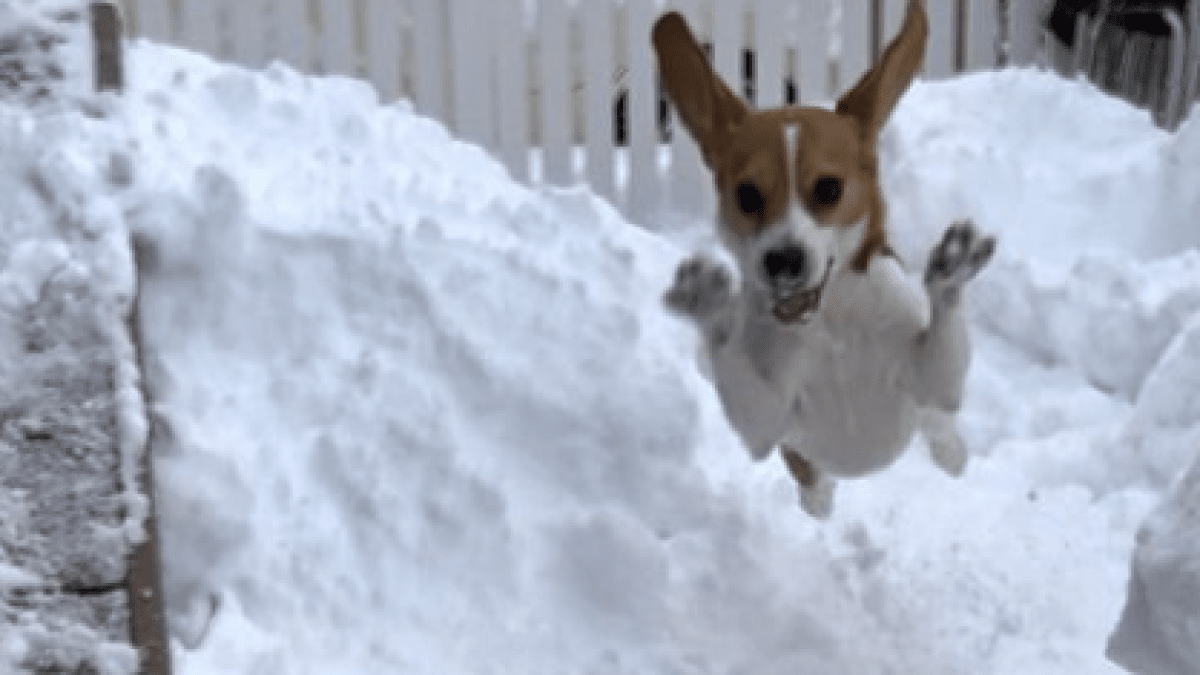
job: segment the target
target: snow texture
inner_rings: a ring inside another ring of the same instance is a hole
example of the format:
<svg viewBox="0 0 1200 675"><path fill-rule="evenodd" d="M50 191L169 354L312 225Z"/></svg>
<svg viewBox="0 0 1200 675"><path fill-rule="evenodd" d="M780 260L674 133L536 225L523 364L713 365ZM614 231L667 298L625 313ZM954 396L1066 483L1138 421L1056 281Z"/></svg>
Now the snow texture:
<svg viewBox="0 0 1200 675"><path fill-rule="evenodd" d="M177 670L184 675L341 672L476 673L1119 673L1104 645L1121 612L1137 527L1196 453L1179 420L1196 417L1173 395L1200 367L1179 345L1200 313L1195 227L1171 190L1200 175L1195 159L1140 112L1087 86L1028 69L916 85L897 111L882 150L897 246L915 270L947 224L965 215L1001 238L996 260L967 297L977 349L961 419L974 456L965 477L953 481L928 465L921 442L890 471L841 486L838 510L826 525L804 518L782 465L746 459L695 359L696 336L663 312L658 299L692 244L712 245L703 222L668 237L632 225L584 189L529 189L513 183L499 164L401 103L380 107L373 90L352 80L306 78L279 64L255 74L192 54L141 42L132 49L128 113L139 172L126 209L142 249L144 344L160 442L155 446L166 590Z"/></svg>
<svg viewBox="0 0 1200 675"><path fill-rule="evenodd" d="M914 85L887 130L881 152L896 247L915 271L947 225L965 215L1000 238L996 258L967 296L976 351L961 419L973 461L958 481L929 466L921 440L889 471L840 486L838 510L826 524L804 517L782 464L747 459L696 360L696 336L658 304L679 260L713 239L705 223L662 234L630 224L585 189L530 189L512 182L499 164L402 103L381 106L371 88L352 80L306 78L279 64L255 73L141 41L131 49L128 100L106 103L109 122L77 115L4 124L13 186L35 165L38 190L17 190L0 209L27 209L4 221L2 298L24 307L59 269L121 308L133 286L127 237L138 239L146 385L152 398L164 580L176 671L184 675L371 673L779 673L1112 675L1123 671L1106 657L1106 642L1122 612L1138 526L1196 458L1200 328L1197 132L1192 124L1171 135L1154 128L1148 115L1087 86L1033 70L1011 70ZM1149 599L1132 632L1192 648L1181 630L1200 613L1194 594L1169 593L1195 559L1170 557L1193 546L1171 534L1182 512L1165 505L1146 526L1157 553L1139 553L1133 572ZM117 350L118 402L127 438L144 438L127 345ZM27 654L40 628L0 633L0 659ZM19 587L43 575L4 562L0 582ZM128 652L109 642L104 668L119 674ZM143 503L126 494L128 515Z"/></svg>

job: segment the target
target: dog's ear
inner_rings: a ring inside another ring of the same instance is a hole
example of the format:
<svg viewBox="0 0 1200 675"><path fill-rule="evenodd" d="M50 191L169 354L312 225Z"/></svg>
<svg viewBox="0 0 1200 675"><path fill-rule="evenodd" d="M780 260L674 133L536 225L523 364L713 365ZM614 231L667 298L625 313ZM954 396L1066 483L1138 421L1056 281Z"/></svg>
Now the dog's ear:
<svg viewBox="0 0 1200 675"><path fill-rule="evenodd" d="M661 17L652 28L651 41L657 55L666 90L686 128L699 146L707 164L713 168L715 159L732 130L747 116L748 108L719 78L681 15L676 12L670 12Z"/></svg>
<svg viewBox="0 0 1200 675"><path fill-rule="evenodd" d="M928 20L921 0L909 0L903 24L897 36L889 45L876 65L849 91L837 101L836 113L858 119L864 133L873 137L883 126L900 98L910 85L922 63L928 34Z"/></svg>

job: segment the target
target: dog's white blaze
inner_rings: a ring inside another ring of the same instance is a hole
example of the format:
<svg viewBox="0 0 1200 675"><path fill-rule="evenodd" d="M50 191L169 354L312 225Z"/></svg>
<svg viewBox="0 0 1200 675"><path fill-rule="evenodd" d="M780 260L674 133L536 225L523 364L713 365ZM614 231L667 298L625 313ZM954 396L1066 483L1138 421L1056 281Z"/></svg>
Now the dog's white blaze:
<svg viewBox="0 0 1200 675"><path fill-rule="evenodd" d="M799 144L799 124L788 124L783 126L787 160L788 182L789 187L786 230L785 236L801 243L811 257L812 267L808 286L814 286L820 282L829 259L839 257L840 252L834 228L820 227L814 219L810 217L800 200L801 188L797 167ZM833 266L838 267L836 259Z"/></svg>

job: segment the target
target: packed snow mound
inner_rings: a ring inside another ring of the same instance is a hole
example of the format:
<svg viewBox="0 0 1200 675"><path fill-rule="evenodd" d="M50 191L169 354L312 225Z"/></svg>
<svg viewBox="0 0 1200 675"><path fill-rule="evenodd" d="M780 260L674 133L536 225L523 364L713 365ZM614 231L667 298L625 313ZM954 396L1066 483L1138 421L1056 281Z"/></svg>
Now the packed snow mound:
<svg viewBox="0 0 1200 675"><path fill-rule="evenodd" d="M1139 530L1126 608L1108 646L1108 657L1139 675L1190 675L1200 671L1200 552L1200 458ZM1193 434L1193 447L1200 445L1200 434Z"/></svg>
<svg viewBox="0 0 1200 675"><path fill-rule="evenodd" d="M373 90L351 80L305 78L278 64L256 74L141 41L132 48L127 119L138 150L136 184L126 209L140 243L147 378L161 426L156 449L168 612L182 675L353 673L753 672L1116 674L1103 645L1119 614L1137 525L1187 456L1157 421L1185 414L1169 393L1197 369L1177 346L1197 311L1194 253L1168 253L1165 232L1127 221L1134 208L1109 188L1150 183L1168 139L1136 114L1089 89L1025 71L915 87L888 134L897 240L916 268L950 219L968 214L1001 237L997 259L968 295L977 347L961 421L975 455L964 479L952 481L928 464L922 441L888 473L841 484L833 520L817 525L799 511L794 487L778 462L751 464L723 417L711 385L698 374L693 331L665 315L657 301L687 250L627 223L586 190L532 190L512 183L501 166L401 103L380 107ZM1104 143L1131 153L1106 171L1090 165ZM1009 114L1052 126L1036 144ZM1109 350L1093 362L1076 351L1089 335ZM1140 206L1178 216L1149 192ZM1087 110L1095 136L1071 113ZM975 119L955 106L979 105Z"/></svg>
<svg viewBox="0 0 1200 675"><path fill-rule="evenodd" d="M1163 158L1171 144L1171 135L1155 127L1147 113L1082 81L1067 81L1050 72L1028 67L975 73L945 81L914 83L896 108L881 147L883 179L889 191L891 228L900 236L898 251L913 261L921 260L947 222L971 216L983 230L1004 232L1001 246L1023 259L1070 264L1085 253L1106 250L1143 259L1172 254L1200 243L1200 232L1182 210L1175 209L1168 179L1173 177Z"/></svg>

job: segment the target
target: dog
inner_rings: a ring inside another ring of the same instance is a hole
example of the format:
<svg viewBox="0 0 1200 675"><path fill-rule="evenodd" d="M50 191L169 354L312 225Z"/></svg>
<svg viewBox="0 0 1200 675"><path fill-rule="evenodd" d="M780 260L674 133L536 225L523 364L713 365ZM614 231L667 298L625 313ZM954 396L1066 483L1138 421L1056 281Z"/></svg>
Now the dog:
<svg viewBox="0 0 1200 675"><path fill-rule="evenodd" d="M911 278L889 245L875 148L879 133L921 66L929 22L921 0L910 0L901 29L876 64L832 109L793 106L761 111L751 109L720 80L681 15L667 12L652 26L651 37L667 94L713 176L718 199L716 223L720 241L737 264L740 284L723 264L699 253L681 263L663 299L668 310L691 321L699 330L719 398L729 422L755 460L766 459L777 446L798 487L801 507L818 520L831 516L836 479L860 477L889 467L906 448L919 428L928 440L933 461L952 477L962 475L969 455L956 423L971 351L962 305L962 291L992 257L997 239L981 234L969 220L953 223L932 251L922 280Z"/></svg>

